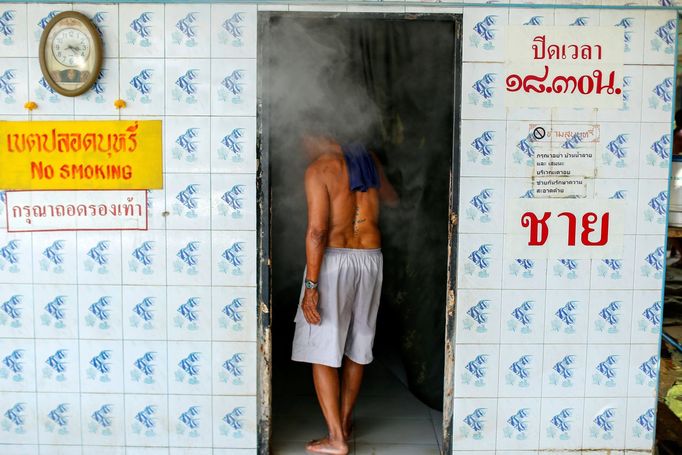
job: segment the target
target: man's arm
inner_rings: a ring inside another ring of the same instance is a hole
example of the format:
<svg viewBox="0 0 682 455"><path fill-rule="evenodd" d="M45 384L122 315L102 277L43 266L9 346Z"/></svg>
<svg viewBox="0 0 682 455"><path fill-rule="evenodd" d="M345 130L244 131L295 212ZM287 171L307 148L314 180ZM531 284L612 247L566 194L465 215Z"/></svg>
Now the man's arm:
<svg viewBox="0 0 682 455"><path fill-rule="evenodd" d="M308 218L306 234L306 279L316 282L318 281L320 269L328 239L329 205L329 199L328 192L323 180L319 166L314 163L307 168L305 175L305 187L308 211ZM319 295L318 290L306 288L302 304L302 310L307 321L312 324L320 324L320 317L317 307Z"/></svg>
<svg viewBox="0 0 682 455"><path fill-rule="evenodd" d="M385 175L383 168L377 156L374 152L370 152L373 158L379 175L380 180L379 197L382 202L389 207L396 208L399 204L399 196Z"/></svg>

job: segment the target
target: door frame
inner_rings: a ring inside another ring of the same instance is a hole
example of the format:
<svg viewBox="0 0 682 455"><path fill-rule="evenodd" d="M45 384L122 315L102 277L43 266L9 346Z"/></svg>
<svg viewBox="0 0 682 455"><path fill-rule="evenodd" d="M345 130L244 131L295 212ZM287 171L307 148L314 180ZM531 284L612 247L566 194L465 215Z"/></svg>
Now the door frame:
<svg viewBox="0 0 682 455"><path fill-rule="evenodd" d="M271 17L283 16L313 17L322 19L342 17L346 18L420 20L445 20L453 23L455 46L452 102L453 106L452 144L449 185L447 282L445 300L446 321L444 351L443 438L442 454L452 454L455 343L458 211L459 193L461 94L462 47L462 14L436 13L377 13L258 11L257 88L257 139L256 156L257 170L256 174L257 216L257 345L258 349L257 378L257 454L269 455L272 427L272 345L271 322L272 318L271 273L271 205L269 127L269 107L262 97L268 74L267 61L268 54L261 44L269 31L267 25Z"/></svg>

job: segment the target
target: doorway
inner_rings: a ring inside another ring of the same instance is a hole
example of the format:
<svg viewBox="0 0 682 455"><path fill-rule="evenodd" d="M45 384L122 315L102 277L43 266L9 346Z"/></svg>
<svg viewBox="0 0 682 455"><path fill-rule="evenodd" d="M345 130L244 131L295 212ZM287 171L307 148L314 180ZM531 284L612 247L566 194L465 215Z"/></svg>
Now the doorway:
<svg viewBox="0 0 682 455"><path fill-rule="evenodd" d="M262 13L259 17L259 76L260 110L259 173L261 214L259 222L260 238L261 361L259 370L261 402L259 443L266 446L269 440L272 454L303 453L304 441L327 434L316 398L309 365L290 361L294 324L305 260L306 203L302 177L308 163L300 147L300 137L310 120L322 125L340 142L360 141L379 156L388 178L401 197L398 208L382 208L380 222L384 260L384 279L374 347L374 361L367 367L356 410L351 453L403 453L438 453L451 450L449 440L451 394L442 393L451 387L452 359L450 344L454 281L454 217L458 175L456 73L459 67L458 49L459 17L450 15L411 15L292 13Z"/></svg>

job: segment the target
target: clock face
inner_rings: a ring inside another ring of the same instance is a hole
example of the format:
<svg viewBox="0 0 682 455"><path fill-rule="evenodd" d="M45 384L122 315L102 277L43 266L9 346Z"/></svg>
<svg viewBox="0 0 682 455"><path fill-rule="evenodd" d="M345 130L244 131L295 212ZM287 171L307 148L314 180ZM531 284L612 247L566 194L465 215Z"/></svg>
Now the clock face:
<svg viewBox="0 0 682 455"><path fill-rule="evenodd" d="M43 32L40 44L40 64L44 79L56 92L66 96L77 96L88 90L96 81L100 74L102 59L102 45L99 33L87 17L71 10L57 15L48 23Z"/></svg>
<svg viewBox="0 0 682 455"><path fill-rule="evenodd" d="M88 57L90 52L90 40L86 34L76 29L70 28L64 28L56 34L52 42L52 52L55 59L61 64L65 66L79 68L85 66Z"/></svg>

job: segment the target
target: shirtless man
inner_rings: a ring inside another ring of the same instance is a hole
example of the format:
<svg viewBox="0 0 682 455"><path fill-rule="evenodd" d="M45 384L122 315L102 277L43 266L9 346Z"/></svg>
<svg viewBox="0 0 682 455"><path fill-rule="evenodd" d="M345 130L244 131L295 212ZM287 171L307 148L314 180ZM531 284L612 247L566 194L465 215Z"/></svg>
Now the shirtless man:
<svg viewBox="0 0 682 455"><path fill-rule="evenodd" d="M309 442L305 447L310 452L343 455L347 454L352 412L361 384L364 366L372 361L372 348L381 289L383 261L381 250L381 239L378 223L380 199L393 207L398 203L397 195L387 180L376 157L359 144L341 146L332 139L319 135L303 137L303 146L312 162L305 172L305 187L308 210L308 219L306 235L306 268L300 303L295 319L296 325L291 360L312 363L313 376L316 392L329 432L327 437ZM341 380L337 371L342 365Z"/></svg>

